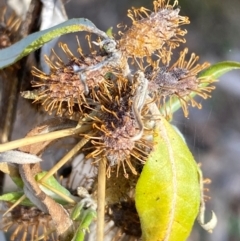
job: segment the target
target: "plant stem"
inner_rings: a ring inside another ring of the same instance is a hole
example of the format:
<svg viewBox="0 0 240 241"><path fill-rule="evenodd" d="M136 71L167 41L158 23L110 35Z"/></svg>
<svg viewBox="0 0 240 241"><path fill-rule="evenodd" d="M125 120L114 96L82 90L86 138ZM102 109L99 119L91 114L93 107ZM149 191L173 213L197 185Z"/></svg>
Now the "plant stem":
<svg viewBox="0 0 240 241"><path fill-rule="evenodd" d="M103 241L104 239L104 225L105 207L105 198L106 180L106 159L104 158L99 162L98 177L98 189L97 194L98 198L97 203L98 203L97 214L97 241Z"/></svg>
<svg viewBox="0 0 240 241"><path fill-rule="evenodd" d="M59 162L52 167L44 177L39 180L39 183L43 183L51 176L55 173L71 158L78 153L78 152L89 140L90 139L85 137L72 148Z"/></svg>
<svg viewBox="0 0 240 241"><path fill-rule="evenodd" d="M11 211L18 205L26 198L26 195L25 194L19 198L6 212L2 215L3 217L7 215L5 214L7 214Z"/></svg>
<svg viewBox="0 0 240 241"><path fill-rule="evenodd" d="M70 197L64 194L60 191L51 186L46 183L41 183L41 185L50 190L62 198L69 203L74 204L76 203L75 200L74 200Z"/></svg>
<svg viewBox="0 0 240 241"><path fill-rule="evenodd" d="M24 138L6 143L0 145L0 152L2 152L29 145L34 144L39 142L43 142L60 138L73 135L77 133L79 130L75 128L68 128L70 129L66 129L49 133L37 135L37 136L24 137Z"/></svg>

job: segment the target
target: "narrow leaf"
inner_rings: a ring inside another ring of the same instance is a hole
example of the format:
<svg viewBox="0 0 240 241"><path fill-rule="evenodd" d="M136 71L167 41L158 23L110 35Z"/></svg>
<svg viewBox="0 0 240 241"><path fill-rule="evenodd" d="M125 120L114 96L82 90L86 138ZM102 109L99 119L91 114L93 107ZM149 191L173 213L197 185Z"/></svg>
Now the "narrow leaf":
<svg viewBox="0 0 240 241"><path fill-rule="evenodd" d="M227 61L223 61L225 62L220 62L216 64L212 65L207 69L201 73L199 77L208 77L212 79L218 79L220 77L224 74L232 70L236 69L240 69L240 64L239 62Z"/></svg>
<svg viewBox="0 0 240 241"><path fill-rule="evenodd" d="M184 241L188 237L199 210L200 200L200 189L198 171L198 167L191 153L182 138L166 120L162 118L159 127L154 136L154 149L150 155L144 167L137 184L136 189L136 206L140 219L143 236L143 241Z"/></svg>
<svg viewBox="0 0 240 241"><path fill-rule="evenodd" d="M18 191L20 192L12 192L1 195L0 198L1 201L5 201L9 202L14 203L17 201L18 201L18 199L24 195L24 192L22 191ZM27 206L33 206L32 202L28 199L26 197L21 203L22 205Z"/></svg>
<svg viewBox="0 0 240 241"><path fill-rule="evenodd" d="M60 24L48 29L34 33L30 35L9 47L4 49L0 50L0 69L8 66L16 62L33 51L38 49L46 43L50 41L59 36L69 33L81 31L87 31L91 33L94 33L98 35L103 38L108 38L107 34L97 28L92 22L87 19L83 18L77 19L72 19Z"/></svg>
<svg viewBox="0 0 240 241"><path fill-rule="evenodd" d="M65 188L61 185L59 183L53 176L50 176L45 182L48 186L52 188L52 190L56 190L59 193L63 194L63 195L68 197L72 197L71 193ZM59 203L63 204L67 204L66 200L62 198L62 197L58 195L53 191L52 191L39 183L40 185L40 187L44 192L45 193ZM46 174L48 172L42 171L44 172L38 173L35 177L36 181L38 181L42 179Z"/></svg>

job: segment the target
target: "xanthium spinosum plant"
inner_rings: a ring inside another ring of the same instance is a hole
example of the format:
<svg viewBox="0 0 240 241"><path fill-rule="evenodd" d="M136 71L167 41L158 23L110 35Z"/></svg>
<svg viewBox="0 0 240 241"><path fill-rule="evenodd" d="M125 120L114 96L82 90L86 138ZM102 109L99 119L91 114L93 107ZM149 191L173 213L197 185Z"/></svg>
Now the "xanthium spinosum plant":
<svg viewBox="0 0 240 241"><path fill-rule="evenodd" d="M34 102L39 102L44 106L45 110L51 113L55 111L57 115L74 117L77 111L77 117L84 125L86 130L84 134L88 136L92 145L87 148L87 157L93 157L95 164L105 156L109 167L107 174L111 175L110 166L119 166L123 165L125 176L127 176L126 164L134 174L137 174L134 166L131 162L139 161L144 164L153 144L145 138L152 133L153 127L145 128L152 115L148 105L151 101L156 102L159 109L165 105L166 100L177 97L186 116L188 116L188 104L202 108L189 94L194 92L204 98L210 97L209 93L215 87L211 86L204 87L202 83L211 83L212 80L197 77L198 73L208 67L209 63L197 64L198 57L193 54L186 60L188 50L184 49L180 54L179 59L170 67L170 62L172 51L186 40L182 37L187 33L179 27L189 23L188 17L179 16L179 8L175 7L164 1L154 1L154 12L143 8L129 10L128 16L132 19L133 23L121 37L118 41L113 39L101 40L97 43L100 49L94 50L88 55L84 54L79 44L78 51L79 57L74 56L66 44L60 43L60 47L67 56L69 62L65 63L53 52L57 61L52 61L46 56L46 62L50 68L50 74L43 73L40 69L33 68L32 74L39 79L32 81L33 87L37 87L37 92ZM133 59L139 70L131 73L128 59ZM152 55L156 53L158 60L153 60ZM166 112L166 117L171 114Z"/></svg>
<svg viewBox="0 0 240 241"><path fill-rule="evenodd" d="M132 21L131 27L119 26L120 30L118 34L110 36L98 29L87 19L80 20L78 28L73 20L54 28L55 33L58 28L71 32L84 30L98 35L98 39L92 42L90 34L86 38L90 50L88 54L82 47L78 38L78 55L73 54L66 43L58 43L67 58L64 62L53 49L51 56L45 56L45 61L50 70L47 74L37 66L32 68L32 90L22 92L23 97L33 99L33 103L39 103L45 111L54 117L40 124L30 131L24 139L14 142L1 145L1 162L10 162L19 164L13 171L8 172L21 190L10 200L8 194L1 195L1 200L8 201L4 206L10 207L2 220L3 231L14 230L10 240L18 240L18 235L23 240L103 240L108 237L112 240L183 241L187 239L196 218L205 230L212 232L217 222L216 216L213 211L210 222L205 222L204 183L209 183L208 179L203 179L200 169L188 149L184 141L168 122L177 108L182 108L184 116L188 116L189 105L201 109L201 105L193 98L196 94L204 99L211 97L211 91L215 89L213 85L222 70L222 74L233 68L239 68L239 64L227 63L209 68L209 63L198 64L199 57L195 53L189 54L186 47L180 53L177 61L171 61L174 50L186 42L184 36L187 32L183 26L190 23L188 17L180 15L179 1L157 0L153 3L153 11L143 7L128 9L128 16ZM47 172L43 172L39 162L39 158L44 150L52 141L67 136L72 136L79 142L61 160ZM60 178L56 179L52 176L73 157L78 154L83 159L74 167L66 185ZM1 47L8 47L7 41L14 26L19 24L9 20L6 24L1 24ZM46 40L39 44L38 48L51 39L53 30L42 32ZM37 34L34 40L26 38L25 42L34 49L34 41L41 39ZM81 177L77 187L70 187L77 173ZM18 151L9 151L17 147ZM83 172L91 166L87 173Z"/></svg>

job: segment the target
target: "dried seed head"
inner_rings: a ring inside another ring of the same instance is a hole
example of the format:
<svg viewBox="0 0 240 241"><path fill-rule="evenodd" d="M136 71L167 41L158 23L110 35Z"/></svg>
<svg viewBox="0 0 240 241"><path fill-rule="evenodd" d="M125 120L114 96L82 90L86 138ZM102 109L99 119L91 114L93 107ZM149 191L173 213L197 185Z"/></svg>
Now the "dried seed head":
<svg viewBox="0 0 240 241"><path fill-rule="evenodd" d="M16 42L18 35L19 37L18 31L21 24L21 19L14 13L7 17L6 10L7 12L7 8L5 6L4 8L0 8L0 49L8 47L14 43L15 42Z"/></svg>
<svg viewBox="0 0 240 241"><path fill-rule="evenodd" d="M137 122L132 110L133 101L131 85L127 79L118 76L117 81L109 83L109 89L99 91L98 95L98 99L100 106L97 116L93 117L93 129L97 130L97 134L92 139L94 151L88 154L87 158L94 158L95 162L100 161L104 156L108 161L108 176L110 176L111 171L111 167L117 165L117 174L121 165L123 166L125 176L128 176L125 164L126 162L128 167L134 174L138 174L132 162L133 156L143 162L148 154L145 150L146 148L145 142L141 139L135 141L132 137L136 136L139 132Z"/></svg>
<svg viewBox="0 0 240 241"><path fill-rule="evenodd" d="M181 42L185 42L185 39L181 37L186 34L186 30L182 30L179 26L184 24L188 24L189 22L188 18L179 15L180 8L174 8L175 5L177 5L177 1L175 1L174 5L169 5L169 1L163 0L154 1L154 13L143 7L137 9L133 8L128 11L128 15L132 20L133 24L123 35L120 40L120 48L125 52L127 56L132 56L142 58L146 56L150 56L156 51L161 50L162 46L165 44L171 48L177 47Z"/></svg>
<svg viewBox="0 0 240 241"><path fill-rule="evenodd" d="M65 66L60 68L56 71L52 72L48 75L35 68L33 69L32 74L35 76L40 78L40 81L32 81L33 87L40 87L38 95L34 102L41 102L45 109L47 111L51 114L53 110L57 110L57 115L62 115L62 111L67 104L67 107L69 115L73 115L73 108L77 103L80 109L84 101L84 87L80 80L78 75L74 73L72 66Z"/></svg>
<svg viewBox="0 0 240 241"><path fill-rule="evenodd" d="M42 237L42 240L57 240L57 235L55 231L54 233L55 228L50 215L44 213L35 207L28 207L20 205L12 210L8 215L3 217L1 221L1 229L6 232L11 231L11 241L20 240L25 241L29 240L33 241L34 240L38 240L38 238ZM7 202L6 205L10 205Z"/></svg>
<svg viewBox="0 0 240 241"><path fill-rule="evenodd" d="M178 60L170 67L153 67L153 71L148 74L149 79L151 80L149 83L149 92L155 95L157 99L158 105L165 106L166 101L171 99L175 97L178 98L181 104L185 117L189 116L188 115L188 106L190 103L193 107L195 106L201 109L201 104L196 102L191 96L191 93L194 92L198 95L205 99L211 96L209 93L216 87L212 86L204 86L207 84L214 82L213 80L204 78L197 78L198 73L211 65L206 62L202 64L196 64L199 58L199 57L192 53L189 61L184 60L189 49L186 48L181 52Z"/></svg>
<svg viewBox="0 0 240 241"><path fill-rule="evenodd" d="M47 57L45 57L45 61L50 67L50 74L47 74L35 68L31 71L33 75L40 79L36 81L32 81L33 87L39 87L39 93L37 97L34 102L41 102L45 109L45 110L49 112L56 111L56 114L61 116L63 113L63 109L67 108L69 115L72 115L74 111L74 108L78 107L78 110L82 111L82 107L88 106L87 98L91 98L90 94L86 96L86 92L91 91L97 87L99 83L104 82L104 76L107 72L107 70L103 68L98 70L87 73L85 77L86 81L82 80L79 75L78 71L90 66L96 65L98 63L104 60L105 56L102 54L94 52L87 56L83 55L81 47L79 45L78 51L80 54L79 58L75 57L66 44L60 43L60 47L67 56L69 61L66 65L59 57L58 57L54 51L52 52L57 60L53 62Z"/></svg>

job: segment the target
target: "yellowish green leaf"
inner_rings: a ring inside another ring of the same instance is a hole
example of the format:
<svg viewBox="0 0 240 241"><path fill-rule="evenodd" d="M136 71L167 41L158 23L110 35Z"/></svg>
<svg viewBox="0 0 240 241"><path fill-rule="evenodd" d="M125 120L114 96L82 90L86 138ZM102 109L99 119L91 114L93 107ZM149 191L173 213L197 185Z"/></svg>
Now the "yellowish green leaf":
<svg viewBox="0 0 240 241"><path fill-rule="evenodd" d="M158 129L156 129L154 139L154 149L150 155L144 167L137 184L136 189L136 207L140 218L143 236L143 241L185 241L189 234L199 211L200 201L200 187L199 182L198 167L185 142L168 122L162 118Z"/></svg>

